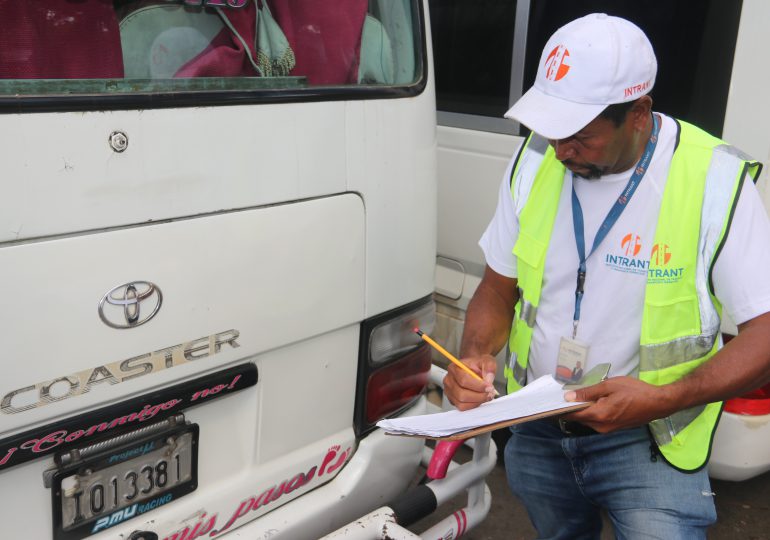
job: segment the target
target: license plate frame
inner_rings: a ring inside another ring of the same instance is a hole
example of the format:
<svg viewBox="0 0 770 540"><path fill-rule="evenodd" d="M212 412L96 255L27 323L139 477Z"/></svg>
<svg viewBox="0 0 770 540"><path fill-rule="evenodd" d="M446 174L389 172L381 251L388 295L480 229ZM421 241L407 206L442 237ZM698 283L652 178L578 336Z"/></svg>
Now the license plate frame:
<svg viewBox="0 0 770 540"><path fill-rule="evenodd" d="M121 435L120 440L127 438L128 442L110 444L110 439L104 442L105 449L97 451L83 459L59 467L52 477L52 502L53 536L55 540L76 540L90 536L160 507L196 490L198 482L198 451L199 425L183 423L145 436L131 437L131 432ZM134 496L129 500L123 489L130 486ZM100 497L101 509L97 512L92 511ZM62 456L58 455L55 462L62 463ZM105 483L99 481L109 477ZM79 512L81 519L76 519Z"/></svg>

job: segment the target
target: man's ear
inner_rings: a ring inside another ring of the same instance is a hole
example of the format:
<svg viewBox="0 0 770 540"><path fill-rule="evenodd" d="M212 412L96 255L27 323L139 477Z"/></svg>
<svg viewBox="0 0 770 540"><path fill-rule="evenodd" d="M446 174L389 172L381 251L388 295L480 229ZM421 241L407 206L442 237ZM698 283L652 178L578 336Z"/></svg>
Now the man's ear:
<svg viewBox="0 0 770 540"><path fill-rule="evenodd" d="M643 131L647 126L647 122L651 113L653 101L649 95L644 95L635 101L629 112L631 122L634 130L639 131Z"/></svg>

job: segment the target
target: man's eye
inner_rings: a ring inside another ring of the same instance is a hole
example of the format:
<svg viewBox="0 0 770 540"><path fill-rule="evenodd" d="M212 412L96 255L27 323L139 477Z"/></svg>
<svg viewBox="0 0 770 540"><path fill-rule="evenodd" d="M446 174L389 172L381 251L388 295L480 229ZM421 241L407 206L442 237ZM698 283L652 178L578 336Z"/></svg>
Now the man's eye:
<svg viewBox="0 0 770 540"><path fill-rule="evenodd" d="M579 135L574 137L574 140L580 144L583 145L589 144L591 140L591 137L587 135Z"/></svg>

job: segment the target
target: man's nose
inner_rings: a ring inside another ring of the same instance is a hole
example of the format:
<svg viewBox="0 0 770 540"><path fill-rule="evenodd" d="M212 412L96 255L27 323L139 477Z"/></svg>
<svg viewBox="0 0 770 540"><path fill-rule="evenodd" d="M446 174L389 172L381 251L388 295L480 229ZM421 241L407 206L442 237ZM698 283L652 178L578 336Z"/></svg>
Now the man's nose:
<svg viewBox="0 0 770 540"><path fill-rule="evenodd" d="M549 140L549 142L554 149L556 158L560 161L564 161L575 157L576 153L574 146L570 140L566 139L559 140Z"/></svg>

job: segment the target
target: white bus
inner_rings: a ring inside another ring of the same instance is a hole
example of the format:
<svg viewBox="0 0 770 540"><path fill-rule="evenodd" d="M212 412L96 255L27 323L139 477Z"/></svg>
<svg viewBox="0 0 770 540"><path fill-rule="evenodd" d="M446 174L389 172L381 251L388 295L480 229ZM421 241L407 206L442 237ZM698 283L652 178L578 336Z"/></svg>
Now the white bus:
<svg viewBox="0 0 770 540"><path fill-rule="evenodd" d="M430 0L435 62L438 116L438 253L436 273L437 335L453 353L458 351L466 307L482 276L485 260L477 243L495 209L500 182L510 160L528 132L513 121L503 119L503 114L533 83L540 54L548 38L559 27L580 16L597 11L629 18L647 32L658 56L659 72L652 94L656 109L699 125L765 163L758 186L769 209L768 170L770 155L770 113L764 90L770 83L770 73L759 59L770 46L766 23L770 18L770 4L764 0L727 0L648 2L630 0L565 2L560 0L482 0L473 3L460 0ZM726 404L715 439L709 471L717 479L742 480L770 470L770 386ZM733 322L723 320L723 331L729 336L738 332ZM499 387L503 389L502 368L498 369Z"/></svg>
<svg viewBox="0 0 770 540"><path fill-rule="evenodd" d="M3 538L73 539L317 538L398 497L414 483L428 451L422 439L386 436L373 425L381 417L425 412L431 353L411 329L432 331L436 221L436 143L435 100L426 7L418 0L259 1L243 0L12 0L0 2L0 333L0 520ZM468 485L453 485L411 518L419 518Z"/></svg>

